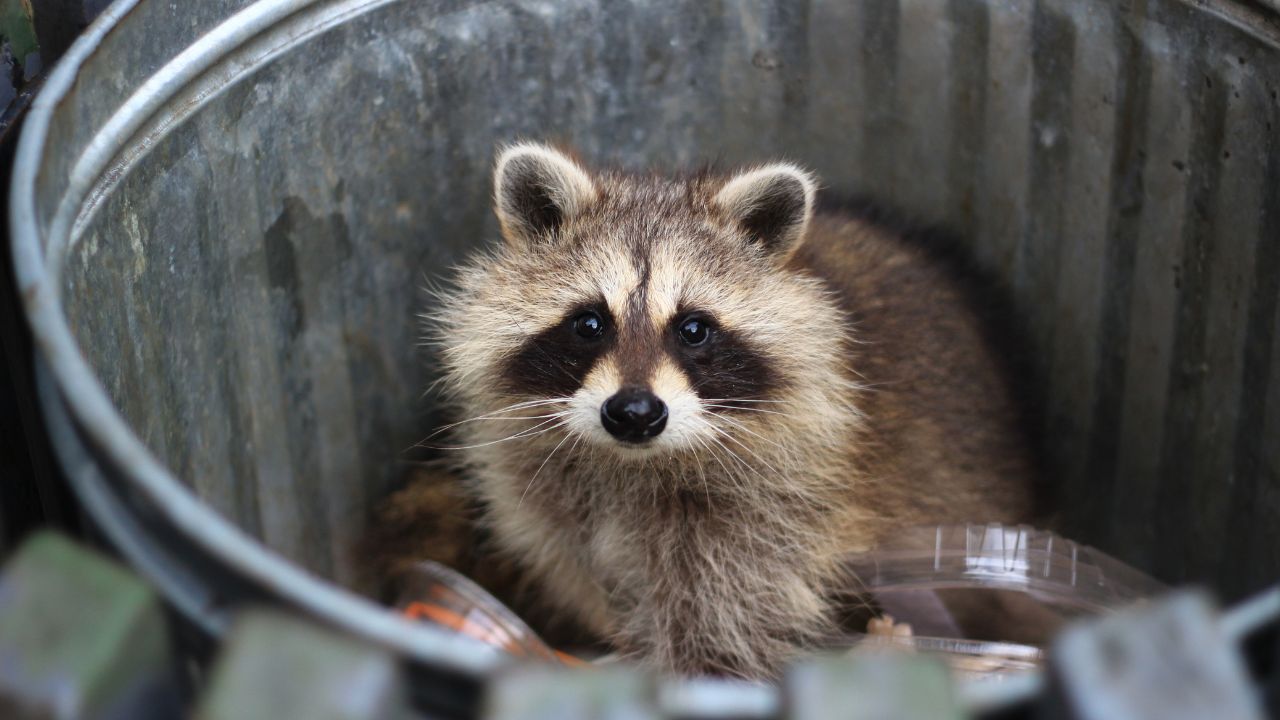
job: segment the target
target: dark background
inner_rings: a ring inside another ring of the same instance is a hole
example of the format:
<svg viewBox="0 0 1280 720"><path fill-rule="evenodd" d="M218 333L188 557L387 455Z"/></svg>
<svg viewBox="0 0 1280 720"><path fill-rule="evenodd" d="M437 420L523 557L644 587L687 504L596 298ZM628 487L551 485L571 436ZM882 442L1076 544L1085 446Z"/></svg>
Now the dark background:
<svg viewBox="0 0 1280 720"><path fill-rule="evenodd" d="M35 527L51 523L75 534L80 530L79 514L43 434L36 398L36 374L30 336L22 316L9 248L8 203L10 173L22 121L32 99L50 69L85 27L109 4L109 0L0 0L0 108L0 200L4 221L0 226L0 552L9 548Z"/></svg>

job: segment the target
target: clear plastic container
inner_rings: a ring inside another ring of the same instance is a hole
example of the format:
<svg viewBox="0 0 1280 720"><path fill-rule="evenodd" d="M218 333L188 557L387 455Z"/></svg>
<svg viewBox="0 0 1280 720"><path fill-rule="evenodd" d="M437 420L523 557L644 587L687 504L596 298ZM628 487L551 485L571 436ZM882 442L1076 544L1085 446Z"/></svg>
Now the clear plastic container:
<svg viewBox="0 0 1280 720"><path fill-rule="evenodd" d="M869 552L848 557L846 567L854 581L851 593L895 621L877 633L856 633L850 638L858 649L897 647L939 656L964 677L996 678L1034 670L1042 664L1044 647L1061 625L1075 617L1101 614L1140 601L1164 590L1163 584L1104 553L1048 532L1023 526L985 525L950 525L909 528Z"/></svg>
<svg viewBox="0 0 1280 720"><path fill-rule="evenodd" d="M506 606L468 578L445 566L431 561L422 561L400 578L395 608L408 618L441 626L499 648L518 658L551 662L566 665L582 665L583 661L549 647L531 628Z"/></svg>

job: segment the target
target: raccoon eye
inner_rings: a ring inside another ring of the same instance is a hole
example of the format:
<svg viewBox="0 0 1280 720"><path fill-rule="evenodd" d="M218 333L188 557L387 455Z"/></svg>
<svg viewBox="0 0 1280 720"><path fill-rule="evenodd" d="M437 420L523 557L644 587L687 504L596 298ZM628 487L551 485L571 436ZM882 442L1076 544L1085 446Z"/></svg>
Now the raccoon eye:
<svg viewBox="0 0 1280 720"><path fill-rule="evenodd" d="M678 327L678 334L684 343L691 346L700 346L708 340L711 334L711 325L706 320L696 317L688 317L681 321Z"/></svg>
<svg viewBox="0 0 1280 720"><path fill-rule="evenodd" d="M598 338L603 334L605 327L603 319L595 312L589 311L577 316L574 320L574 329L577 335L586 339L594 339Z"/></svg>

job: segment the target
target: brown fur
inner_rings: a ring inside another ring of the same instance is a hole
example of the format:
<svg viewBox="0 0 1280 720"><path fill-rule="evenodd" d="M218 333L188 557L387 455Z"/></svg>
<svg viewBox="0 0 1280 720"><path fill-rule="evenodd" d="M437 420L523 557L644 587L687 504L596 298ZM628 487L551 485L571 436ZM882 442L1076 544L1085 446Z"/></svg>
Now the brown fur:
<svg viewBox="0 0 1280 720"><path fill-rule="evenodd" d="M1019 522L1031 519L1032 460L1026 433L1017 423L1020 418L1002 364L984 338L984 330L949 268L929 255L924 248L904 243L892 233L849 217L820 215L792 262L797 269L817 275L836 290L860 340L856 367L869 389L859 406L868 418L864 451L872 452L866 471L881 485L876 501L879 514L895 526L963 521Z"/></svg>
<svg viewBox="0 0 1280 720"><path fill-rule="evenodd" d="M464 421L450 435L462 449L454 484L437 474L393 497L374 531L368 557L383 572L422 556L450 562L475 575L517 567L548 604L610 640L625 654L664 671L766 677L832 629L831 595L842 580L839 559L903 525L973 520L1015 522L1029 518L1031 465L1006 380L978 321L941 265L885 230L840 216L812 216L814 182L790 165L765 166L728 178L705 174L682 180L588 172L568 158L538 145L510 148L499 162L497 204L507 242L461 269L457 288L442 294L442 310L431 319L445 368L444 388ZM672 407L669 428L643 448L623 447L599 429L599 403L625 383L649 386ZM671 324L690 309L709 312L723 330L723 344L705 359L671 339ZM607 342L579 352L564 327L582 307L597 307L614 329ZM460 519L473 507L493 558L476 556L477 532ZM699 387L738 388L734 398L702 398ZM570 395L547 398L546 389L576 387Z"/></svg>

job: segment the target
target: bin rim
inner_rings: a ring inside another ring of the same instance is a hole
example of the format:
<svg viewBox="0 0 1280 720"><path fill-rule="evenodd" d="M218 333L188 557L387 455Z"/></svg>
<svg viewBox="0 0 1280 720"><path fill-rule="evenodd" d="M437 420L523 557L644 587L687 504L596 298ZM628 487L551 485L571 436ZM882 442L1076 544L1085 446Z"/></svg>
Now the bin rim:
<svg viewBox="0 0 1280 720"><path fill-rule="evenodd" d="M39 394L46 414L65 410L90 444L107 457L130 487L143 495L167 522L203 551L322 622L373 641L434 668L479 679L505 663L500 654L478 641L399 618L391 610L306 570L273 551L199 499L143 443L116 408L73 335L62 306L55 263L46 261L44 229L36 213L36 183L47 146L51 120L75 85L80 69L92 58L102 44L144 0L118 0L108 6L67 51L48 76L40 93L35 97L21 132L11 176L9 227L16 285L32 337L36 359L49 373L57 392ZM192 622L217 639L228 630L232 615L176 591L136 549L117 523L100 523L109 540ZM261 0L228 17L215 27L252 35L255 27L321 0ZM75 492L82 497L101 497L102 480L67 466L66 457L75 457L75 448L59 448L59 459ZM75 442L64 433L51 433L51 443L60 444ZM85 509L94 518L106 509L89 504Z"/></svg>

